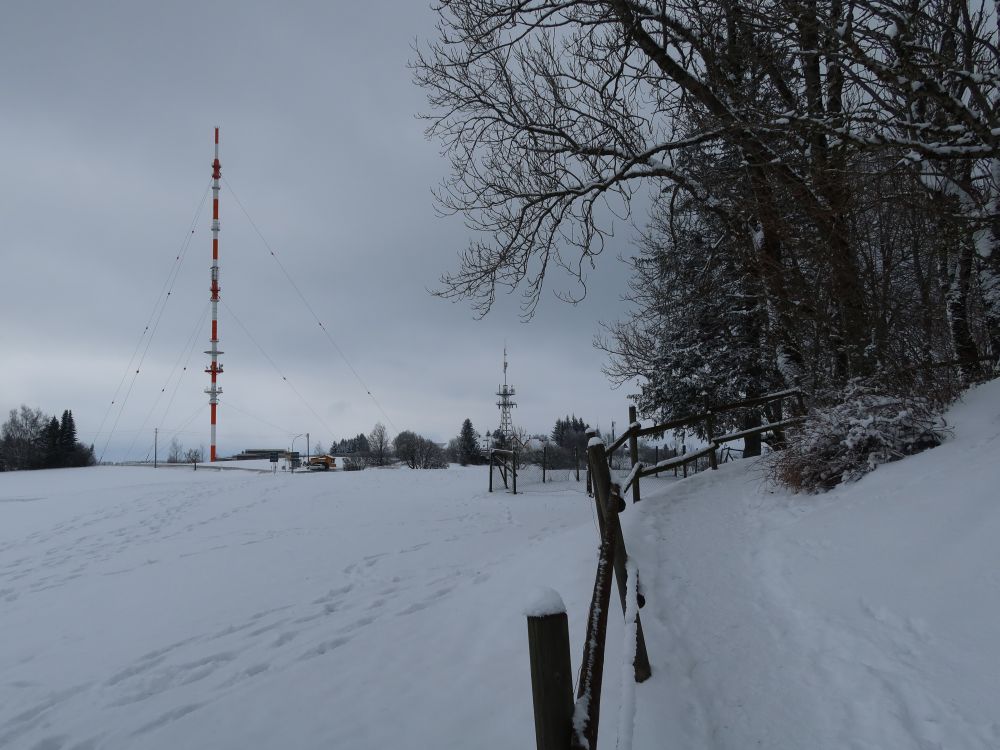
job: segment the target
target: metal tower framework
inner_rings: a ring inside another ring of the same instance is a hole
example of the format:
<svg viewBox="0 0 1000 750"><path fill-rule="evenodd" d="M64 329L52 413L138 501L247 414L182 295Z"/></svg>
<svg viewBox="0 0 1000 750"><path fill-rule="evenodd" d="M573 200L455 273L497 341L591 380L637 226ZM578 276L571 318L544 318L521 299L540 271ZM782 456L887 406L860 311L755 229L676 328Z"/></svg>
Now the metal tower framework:
<svg viewBox="0 0 1000 750"><path fill-rule="evenodd" d="M218 348L218 333L219 271L219 199L221 172L221 164L219 158L219 128L215 127L214 160L212 164L212 186L213 200L212 239L211 294L211 311L212 315L211 328L210 349L204 352L211 356L211 363L204 371L210 374L210 386L204 390L209 396L211 432L210 451L210 462L216 462L216 434L218 397L222 392L217 383L217 376L224 371L217 357L223 353Z"/></svg>
<svg viewBox="0 0 1000 750"><path fill-rule="evenodd" d="M503 384L499 386L496 394L498 397L497 405L501 413L500 425L499 430L504 439L504 444L508 446L512 444L514 433L511 410L517 406L513 399L515 392L515 388L511 385L507 385L507 351L505 345L504 350L504 360L503 364L504 378Z"/></svg>

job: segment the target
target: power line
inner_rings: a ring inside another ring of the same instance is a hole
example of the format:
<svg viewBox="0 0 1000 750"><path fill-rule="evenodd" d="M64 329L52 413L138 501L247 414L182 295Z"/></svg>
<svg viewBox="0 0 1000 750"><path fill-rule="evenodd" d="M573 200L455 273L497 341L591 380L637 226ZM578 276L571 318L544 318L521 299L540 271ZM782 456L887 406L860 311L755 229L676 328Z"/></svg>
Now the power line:
<svg viewBox="0 0 1000 750"><path fill-rule="evenodd" d="M234 199L248 220L251 226L294 290L299 298L322 330L329 342L350 370L356 379L394 431L398 430L380 403L332 336L284 266L276 252L267 241L258 227L226 178L222 178Z"/></svg>
<svg viewBox="0 0 1000 750"><path fill-rule="evenodd" d="M288 430L269 421L251 412L236 406L228 397L224 402L228 409L234 409L234 410L260 422L282 433L289 435L294 434L294 431Z"/></svg>
<svg viewBox="0 0 1000 750"><path fill-rule="evenodd" d="M165 420L171 409L180 387L184 374L187 371L197 343L197 332L207 316L209 311L210 303L206 302L200 317L199 324L195 329L190 340L186 358L181 373L176 382L173 391L161 418L161 421Z"/></svg>
<svg viewBox="0 0 1000 750"><path fill-rule="evenodd" d="M150 418L166 392L167 388L182 360L185 360L185 354L188 354L187 359L190 359L189 351L194 349L195 338L201 328L201 324L202 320L205 316L205 312L208 308L207 301L203 310L198 313L198 317L195 321L195 326L185 342L176 361L171 369L166 381L150 407L142 421L139 429L125 453L127 457L132 451L137 437L145 428ZM187 363L185 363L183 372L187 370ZM177 380L178 387L180 384L180 377ZM177 393L176 387L173 393ZM169 404L167 409L169 412Z"/></svg>
<svg viewBox="0 0 1000 750"><path fill-rule="evenodd" d="M312 406L302 395L294 385L282 371L275 362L259 343L253 335L231 308L224 300L219 300L251 341L275 370L307 408L319 421L326 430L333 436L334 432L325 421Z"/></svg>
<svg viewBox="0 0 1000 750"><path fill-rule="evenodd" d="M99 436L133 364L135 356L142 344L142 340L146 337L146 345L139 360L112 427L100 455L99 461L102 461L122 415L128 399L131 393L165 309L195 231L198 220L204 207L210 184L209 182L202 195L188 231L154 304L152 313L141 335L131 358L98 431Z"/></svg>

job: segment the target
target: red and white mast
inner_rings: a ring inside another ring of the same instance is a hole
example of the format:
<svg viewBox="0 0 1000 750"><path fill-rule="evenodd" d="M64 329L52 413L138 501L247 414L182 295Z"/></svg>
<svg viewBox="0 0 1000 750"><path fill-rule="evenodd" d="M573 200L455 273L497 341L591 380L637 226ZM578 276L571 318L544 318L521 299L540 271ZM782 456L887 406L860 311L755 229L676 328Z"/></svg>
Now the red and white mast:
<svg viewBox="0 0 1000 750"><path fill-rule="evenodd" d="M219 244L218 240L219 228L219 197L221 173L221 164L219 158L219 128L215 127L215 156L212 166L213 219L212 224L212 255L211 278L211 309L212 315L210 347L205 353L211 355L211 363L205 371L210 374L211 384L205 391L209 396L211 429L210 462L216 461L216 432L218 396L222 391L217 384L217 376L224 370L218 360L218 355L224 353L218 350L218 320L219 284Z"/></svg>

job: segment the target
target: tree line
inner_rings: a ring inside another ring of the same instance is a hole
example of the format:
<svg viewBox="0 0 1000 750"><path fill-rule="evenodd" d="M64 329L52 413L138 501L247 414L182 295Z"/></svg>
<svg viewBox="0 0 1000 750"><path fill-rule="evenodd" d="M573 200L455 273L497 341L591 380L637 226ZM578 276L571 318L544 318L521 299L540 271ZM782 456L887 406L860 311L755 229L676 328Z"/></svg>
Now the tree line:
<svg viewBox="0 0 1000 750"><path fill-rule="evenodd" d="M19 470L90 466L96 463L93 447L85 445L77 440L77 430L71 410L64 410L61 417L47 416L39 409L23 405L18 409L10 410L8 418L0 428L0 470Z"/></svg>

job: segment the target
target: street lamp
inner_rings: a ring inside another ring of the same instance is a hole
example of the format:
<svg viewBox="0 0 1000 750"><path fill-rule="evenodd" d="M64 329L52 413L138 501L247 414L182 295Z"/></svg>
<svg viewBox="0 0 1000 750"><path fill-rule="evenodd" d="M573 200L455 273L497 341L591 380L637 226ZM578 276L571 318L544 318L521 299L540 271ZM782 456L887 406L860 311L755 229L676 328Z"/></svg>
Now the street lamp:
<svg viewBox="0 0 1000 750"><path fill-rule="evenodd" d="M305 432L297 435L293 437L291 446L289 459L291 463L293 461L292 454L294 454L294 443L297 438L305 436ZM294 466L292 466L292 470L294 470Z"/></svg>

